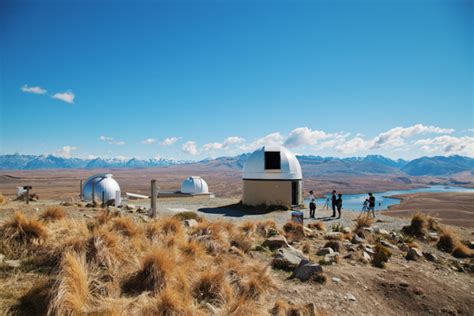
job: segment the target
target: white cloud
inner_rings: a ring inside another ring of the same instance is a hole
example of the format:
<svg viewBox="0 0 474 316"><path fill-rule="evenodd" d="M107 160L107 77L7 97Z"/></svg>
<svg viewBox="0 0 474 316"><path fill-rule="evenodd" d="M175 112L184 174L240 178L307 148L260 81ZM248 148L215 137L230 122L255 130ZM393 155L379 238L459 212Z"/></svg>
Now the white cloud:
<svg viewBox="0 0 474 316"><path fill-rule="evenodd" d="M203 145L203 149L206 151L218 150L223 148L223 144L215 142L214 143L210 143Z"/></svg>
<svg viewBox="0 0 474 316"><path fill-rule="evenodd" d="M191 155L196 155L199 153L197 149L196 142L192 141L187 141L187 142L183 144L182 148L183 152L187 153Z"/></svg>
<svg viewBox="0 0 474 316"><path fill-rule="evenodd" d="M371 142L365 140L360 137L355 137L347 141L345 141L336 146L336 150L339 152L346 154L351 154L359 152L363 152L367 150L370 145Z"/></svg>
<svg viewBox="0 0 474 316"><path fill-rule="evenodd" d="M126 144L124 141L118 141L113 138L114 137L104 136L100 136L99 139L100 140L108 143L109 144L113 145L122 146Z"/></svg>
<svg viewBox="0 0 474 316"><path fill-rule="evenodd" d="M300 127L292 130L287 138L284 143L284 145L290 148L294 148L302 146L313 146L319 144L320 141L334 139L345 139L349 134L341 132L337 133L327 133L323 131L317 130L313 130L307 127ZM328 146L328 142L323 146Z"/></svg>
<svg viewBox="0 0 474 316"><path fill-rule="evenodd" d="M157 154L154 156L154 159L159 160L162 158L161 155Z"/></svg>
<svg viewBox="0 0 474 316"><path fill-rule="evenodd" d="M181 138L179 137L171 137L164 139L160 144L160 145L165 146L169 146L174 144Z"/></svg>
<svg viewBox="0 0 474 316"><path fill-rule="evenodd" d="M149 145L152 144L156 143L156 139L152 138L148 138L140 142L143 144Z"/></svg>
<svg viewBox="0 0 474 316"><path fill-rule="evenodd" d="M255 140L252 143L248 144L243 144L240 148L240 149L245 151L254 150L261 147L265 145L279 145L283 144L284 140L284 137L278 132L274 132L263 137Z"/></svg>
<svg viewBox="0 0 474 316"><path fill-rule="evenodd" d="M24 93L29 93L38 94L42 95L47 93L47 90L44 89L38 86L30 87L26 84L21 87L21 91L26 92Z"/></svg>
<svg viewBox="0 0 474 316"><path fill-rule="evenodd" d="M403 146L405 138L409 138L421 134L426 134L430 133L437 134L449 134L454 132L454 129L450 129L437 127L433 126L426 126L421 124L417 124L409 127L396 127L391 129L386 132L380 134L372 141L374 141L370 148L374 149L389 145L388 146L394 147Z"/></svg>
<svg viewBox="0 0 474 316"><path fill-rule="evenodd" d="M63 146L62 148L55 151L54 155L58 157L68 158L72 157L71 156L72 151L78 150L77 149L77 147L66 145L68 146Z"/></svg>
<svg viewBox="0 0 474 316"><path fill-rule="evenodd" d="M50 97L63 101L67 103L73 104L74 102L75 94L71 91L66 91L68 92L56 93Z"/></svg>
<svg viewBox="0 0 474 316"><path fill-rule="evenodd" d="M224 140L223 147L230 147L228 146L239 144L244 142L245 140L243 138L236 136L230 136L232 137L228 137Z"/></svg>
<svg viewBox="0 0 474 316"><path fill-rule="evenodd" d="M422 139L415 142L415 146L416 145L420 146L420 149L426 152L431 153L436 153L444 155L451 155L456 154L470 156L474 156L474 137L467 136L459 137L455 137L447 135L444 135L429 139Z"/></svg>

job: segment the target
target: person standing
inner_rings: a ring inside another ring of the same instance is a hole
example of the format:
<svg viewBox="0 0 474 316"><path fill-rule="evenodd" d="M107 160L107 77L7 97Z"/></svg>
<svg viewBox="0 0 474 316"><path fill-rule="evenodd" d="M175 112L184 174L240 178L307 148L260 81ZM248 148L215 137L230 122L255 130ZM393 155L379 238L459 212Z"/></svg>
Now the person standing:
<svg viewBox="0 0 474 316"><path fill-rule="evenodd" d="M313 193L313 191L309 191L310 194L309 197L310 204L309 202L310 214L310 218L315 218L316 204L316 199Z"/></svg>
<svg viewBox="0 0 474 316"><path fill-rule="evenodd" d="M336 201L336 203L338 214L338 218L341 218L342 201L342 194L340 193L339 192L338 197Z"/></svg>
<svg viewBox="0 0 474 316"><path fill-rule="evenodd" d="M337 199L336 192L334 189L332 192L332 196L331 200L332 208L333 212L332 217L335 217L336 215Z"/></svg>
<svg viewBox="0 0 474 316"><path fill-rule="evenodd" d="M368 195L369 195L368 202L369 204L368 209L369 215L371 210L372 212L372 214L375 219L375 198L371 192L369 192Z"/></svg>

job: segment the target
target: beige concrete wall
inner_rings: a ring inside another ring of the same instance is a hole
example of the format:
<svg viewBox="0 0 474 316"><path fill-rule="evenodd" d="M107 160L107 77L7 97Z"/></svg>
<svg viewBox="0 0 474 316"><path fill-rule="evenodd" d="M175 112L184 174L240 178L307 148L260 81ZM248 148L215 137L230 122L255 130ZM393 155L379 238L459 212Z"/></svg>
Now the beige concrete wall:
<svg viewBox="0 0 474 316"><path fill-rule="evenodd" d="M243 180L243 197L242 202L247 205L257 205L261 204L272 205L278 205L291 206L292 198L292 181L269 181L247 180ZM300 194L299 199L301 204L303 202L301 192L302 187L300 182Z"/></svg>

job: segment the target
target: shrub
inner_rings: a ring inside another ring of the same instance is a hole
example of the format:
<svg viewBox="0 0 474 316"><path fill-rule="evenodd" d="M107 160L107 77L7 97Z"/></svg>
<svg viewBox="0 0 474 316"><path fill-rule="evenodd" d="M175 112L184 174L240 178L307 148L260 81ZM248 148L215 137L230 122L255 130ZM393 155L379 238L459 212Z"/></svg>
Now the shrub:
<svg viewBox="0 0 474 316"><path fill-rule="evenodd" d="M372 264L376 267L380 268L384 268L385 266L392 254L388 248L379 243L377 243L374 249L375 255L374 253Z"/></svg>
<svg viewBox="0 0 474 316"><path fill-rule="evenodd" d="M40 215L40 219L46 221L54 221L63 219L65 216L64 208L59 206L51 206L53 207L49 207L43 211Z"/></svg>
<svg viewBox="0 0 474 316"><path fill-rule="evenodd" d="M422 237L426 234L427 226L427 217L420 213L416 213L412 218L411 223L409 226L404 226L402 229L403 232L409 235L418 237Z"/></svg>
<svg viewBox="0 0 474 316"><path fill-rule="evenodd" d="M456 239L454 235L451 231L446 230L440 235L439 240L437 243L437 248L445 252L451 253L455 249Z"/></svg>
<svg viewBox="0 0 474 316"><path fill-rule="evenodd" d="M340 242L338 241L332 240L325 243L324 248L328 247L332 249L336 252L340 252L342 250L342 246Z"/></svg>
<svg viewBox="0 0 474 316"><path fill-rule="evenodd" d="M472 258L473 256L473 255L470 249L459 241L453 250L452 255L457 258Z"/></svg>
<svg viewBox="0 0 474 316"><path fill-rule="evenodd" d="M59 315L72 314L81 314L85 309L89 296L89 291L88 274L86 266L83 259L73 252L68 252L64 254L60 267L59 278L53 291L53 297L50 306L50 313Z"/></svg>
<svg viewBox="0 0 474 316"><path fill-rule="evenodd" d="M48 235L48 232L45 226L39 221L32 219L27 219L24 214L20 212L15 212L13 219L6 222L0 227L0 239L10 250L19 251L22 246L29 245L37 245L43 243L46 239Z"/></svg>
<svg viewBox="0 0 474 316"><path fill-rule="evenodd" d="M368 227L369 227L373 224L374 220L370 215L366 214L360 216L356 219L356 223L353 231L356 233L363 231L363 228Z"/></svg>
<svg viewBox="0 0 474 316"><path fill-rule="evenodd" d="M130 217L120 217L113 220L113 229L121 233L125 236L129 237L133 237L137 235L139 231L137 226Z"/></svg>
<svg viewBox="0 0 474 316"><path fill-rule="evenodd" d="M286 234L286 236L289 240L296 241L303 239L305 237L304 233L304 229L303 225L292 221L286 223L283 227L283 229Z"/></svg>
<svg viewBox="0 0 474 316"><path fill-rule="evenodd" d="M228 301L232 294L232 292L227 280L225 274L223 270L210 270L208 269L200 273L196 282L193 287L192 293L194 298L201 303L209 303L216 306L220 306L224 304Z"/></svg>
<svg viewBox="0 0 474 316"><path fill-rule="evenodd" d="M265 238L276 235L278 235L278 232L276 223L272 220L264 220L266 221L261 221L257 222L256 227L256 231L258 235Z"/></svg>
<svg viewBox="0 0 474 316"><path fill-rule="evenodd" d="M308 228L315 229L319 231L323 231L325 230L325 226L323 222L321 221L316 221L318 222L307 224Z"/></svg>
<svg viewBox="0 0 474 316"><path fill-rule="evenodd" d="M174 269L176 269L175 263L172 259L173 255L168 250L160 248L155 248L147 254L142 261L141 268L127 280L123 283L122 288L123 292L129 294L139 294L145 291L148 291L155 294L161 291L166 285Z"/></svg>
<svg viewBox="0 0 474 316"><path fill-rule="evenodd" d="M172 216L175 218L181 221L192 219L193 219L199 222L202 221L202 217L197 214L196 212L190 211L186 211L184 212L180 212Z"/></svg>
<svg viewBox="0 0 474 316"><path fill-rule="evenodd" d="M0 205L6 204L8 201L8 200L4 195L0 194Z"/></svg>

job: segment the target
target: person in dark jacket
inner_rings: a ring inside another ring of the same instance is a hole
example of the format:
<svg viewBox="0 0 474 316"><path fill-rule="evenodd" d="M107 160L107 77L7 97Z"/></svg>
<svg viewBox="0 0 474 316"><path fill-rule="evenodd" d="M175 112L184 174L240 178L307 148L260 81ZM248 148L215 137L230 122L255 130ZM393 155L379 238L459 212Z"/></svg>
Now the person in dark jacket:
<svg viewBox="0 0 474 316"><path fill-rule="evenodd" d="M367 200L369 205L368 206L368 212L370 215L370 211L372 211L372 214L375 219L375 198L372 193L368 192L369 198Z"/></svg>
<svg viewBox="0 0 474 316"><path fill-rule="evenodd" d="M315 218L316 204L316 199L313 193L313 191L309 191L310 195L309 196L310 204L309 202L310 214L310 218Z"/></svg>
<svg viewBox="0 0 474 316"><path fill-rule="evenodd" d="M338 218L341 218L342 201L342 194L340 193L339 192L338 197L336 201L336 203L338 214Z"/></svg>
<svg viewBox="0 0 474 316"><path fill-rule="evenodd" d="M335 217L336 215L337 199L336 192L334 189L332 192L332 196L331 200L332 208L333 212L332 217Z"/></svg>

